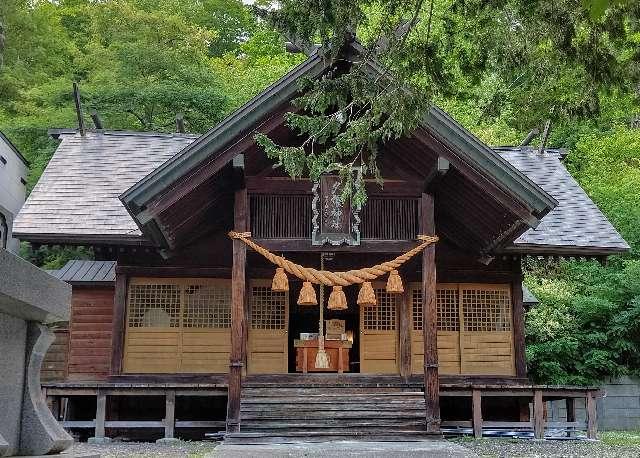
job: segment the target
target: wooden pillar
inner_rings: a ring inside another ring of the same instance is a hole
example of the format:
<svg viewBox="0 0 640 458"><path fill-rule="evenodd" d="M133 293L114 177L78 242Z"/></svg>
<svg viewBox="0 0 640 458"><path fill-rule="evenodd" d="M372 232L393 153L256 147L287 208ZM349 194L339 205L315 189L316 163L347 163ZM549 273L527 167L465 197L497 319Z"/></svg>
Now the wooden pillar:
<svg viewBox="0 0 640 458"><path fill-rule="evenodd" d="M175 404L176 394L174 390L166 391L165 400L165 412L164 425L165 429L164 438L167 439L173 439L175 434Z"/></svg>
<svg viewBox="0 0 640 458"><path fill-rule="evenodd" d="M245 327L246 264L246 246L241 240L233 239L232 292L231 333L230 369L228 379L228 397L226 429L228 433L240 431L240 406L242 375L245 359L244 352L246 348L244 343ZM236 232L246 232L248 228L247 220L248 206L248 199L246 187L235 192L234 215L234 226Z"/></svg>
<svg viewBox="0 0 640 458"><path fill-rule="evenodd" d="M512 319L513 327L514 349L515 367L516 377L527 377L525 343L525 328L524 313L522 290L522 282L523 278L520 258L518 258L515 268L514 277L511 287L512 301Z"/></svg>
<svg viewBox="0 0 640 458"><path fill-rule="evenodd" d="M534 439L544 439L544 405L543 398L541 390L534 390L534 400L533 404L534 422Z"/></svg>
<svg viewBox="0 0 640 458"><path fill-rule="evenodd" d="M96 403L95 430L94 438L98 439L103 439L105 436L106 407L106 395L98 389Z"/></svg>
<svg viewBox="0 0 640 458"><path fill-rule="evenodd" d="M412 312L410 292L408 289L403 294L398 297L397 307L399 336L399 371L406 383L411 373L411 360L412 356L411 341L411 312Z"/></svg>
<svg viewBox="0 0 640 458"><path fill-rule="evenodd" d="M125 329L126 305L128 278L127 275L116 271L116 276L114 298L114 311L112 321L112 346L111 371L111 375L119 375L122 371L123 353L124 349Z"/></svg>
<svg viewBox="0 0 640 458"><path fill-rule="evenodd" d="M575 409L575 398L571 397L567 397L565 400L566 408L566 421L569 422L575 422L576 420ZM567 433L567 437L571 437L573 432L569 431Z"/></svg>
<svg viewBox="0 0 640 458"><path fill-rule="evenodd" d="M473 430L475 438L482 438L483 432L482 434L483 424L481 402L482 399L480 390L474 389L472 392L472 402Z"/></svg>
<svg viewBox="0 0 640 458"><path fill-rule="evenodd" d="M437 335L436 281L435 245L432 244L424 250L422 257L422 286L423 310L424 373L426 418L426 433L440 433L440 414L438 368ZM420 213L421 221L421 234L426 235L435 235L434 204L433 195L422 193Z"/></svg>
<svg viewBox="0 0 640 458"><path fill-rule="evenodd" d="M597 440L597 425L596 402L595 395L593 391L588 391L586 395L586 403L587 437L589 439Z"/></svg>

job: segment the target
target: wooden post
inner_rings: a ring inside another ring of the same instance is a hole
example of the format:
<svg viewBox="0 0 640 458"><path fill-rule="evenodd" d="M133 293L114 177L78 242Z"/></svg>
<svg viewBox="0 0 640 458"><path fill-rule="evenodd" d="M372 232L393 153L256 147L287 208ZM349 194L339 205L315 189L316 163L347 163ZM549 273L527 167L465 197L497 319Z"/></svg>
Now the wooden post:
<svg viewBox="0 0 640 458"><path fill-rule="evenodd" d="M97 439L105 439L105 431L106 409L106 395L98 389L97 393L96 404L95 429L94 437Z"/></svg>
<svg viewBox="0 0 640 458"><path fill-rule="evenodd" d="M243 352L246 347L243 342L245 333L245 322L246 266L246 246L241 240L233 239L232 292L231 333L230 369L228 379L228 397L226 429L228 433L239 432L240 428L240 406L242 375L245 359ZM239 232L247 232L248 197L246 187L235 192L234 217L235 230Z"/></svg>
<svg viewBox="0 0 640 458"><path fill-rule="evenodd" d="M437 335L436 281L435 245L432 244L424 250L422 258L422 286L423 310L424 373L426 418L426 433L440 433L440 416L439 393L438 366ZM420 214L421 218L421 234L426 235L435 235L434 206L433 195L422 193Z"/></svg>
<svg viewBox="0 0 640 458"><path fill-rule="evenodd" d="M534 435L535 439L544 439L544 405L543 398L541 390L534 390L534 401L533 405L534 417Z"/></svg>
<svg viewBox="0 0 640 458"><path fill-rule="evenodd" d="M512 317L513 329L514 349L515 367L516 377L527 377L525 343L525 331L524 312L522 292L522 281L523 279L520 259L518 258L517 264L515 268L515 274L511 285L512 303Z"/></svg>
<svg viewBox="0 0 640 458"><path fill-rule="evenodd" d="M119 375L122 371L123 352L125 333L125 327L127 287L128 280L127 275L116 271L116 276L114 298L114 311L112 321L112 347L111 370L111 375Z"/></svg>
<svg viewBox="0 0 640 458"><path fill-rule="evenodd" d="M586 405L587 427L587 439L597 439L597 423L596 402L594 394L592 391L588 391L586 397Z"/></svg>
<svg viewBox="0 0 640 458"><path fill-rule="evenodd" d="M571 397L567 397L565 400L566 406L566 421L569 422L575 422L576 420L575 409L575 398ZM573 432L569 431L567 433L567 437L571 437Z"/></svg>
<svg viewBox="0 0 640 458"><path fill-rule="evenodd" d="M472 392L472 407L473 423L473 427L474 437L478 439L482 437L483 421L482 416L481 399L482 399L480 390L474 389Z"/></svg>
<svg viewBox="0 0 640 458"><path fill-rule="evenodd" d="M165 417L164 422L165 428L164 439L173 439L175 432L175 402L176 394L174 390L170 390L166 392L165 399Z"/></svg>
<svg viewBox="0 0 640 458"><path fill-rule="evenodd" d="M399 336L399 369L401 377L407 382L409 377L411 374L411 359L412 355L411 344L411 322L410 318L411 314L410 292L407 289L398 299L397 305Z"/></svg>

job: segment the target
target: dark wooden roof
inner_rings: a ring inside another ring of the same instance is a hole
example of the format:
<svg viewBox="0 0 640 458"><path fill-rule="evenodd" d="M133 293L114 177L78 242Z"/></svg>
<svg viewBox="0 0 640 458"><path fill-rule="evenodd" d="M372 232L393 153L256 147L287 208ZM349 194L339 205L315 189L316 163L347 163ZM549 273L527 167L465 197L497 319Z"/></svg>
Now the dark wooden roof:
<svg viewBox="0 0 640 458"><path fill-rule="evenodd" d="M199 227L208 220L205 209L185 211L187 203L205 192L211 197L213 187L217 186L229 192L229 184L224 177L215 178L217 173L229 165L231 160L240 153L255 152L254 134L257 130L277 137L285 131L283 115L288 109L290 100L296 95L298 79L302 77L316 77L328 68L329 63L316 51L305 61L215 127L129 189L121 196L121 200L145 235L160 247L174 249L185 244L191 229ZM425 116L419 128L412 133L413 152L424 156L426 164L434 164L438 157L443 157L451 163L455 172L448 175L448 182L458 201L475 206L479 201L486 202L490 211L483 214L465 208L453 215L457 222L451 224L445 223L445 232L463 248L483 252L491 251L509 243L529 227L533 227L558 203L550 195L438 108L434 106ZM365 61L363 67L374 76L382 71L375 62ZM441 193L441 210L447 213L451 193ZM166 218L179 221L189 218L189 223L176 228ZM431 168L422 168L421 173L427 175ZM296 137L292 134L285 134L288 141Z"/></svg>

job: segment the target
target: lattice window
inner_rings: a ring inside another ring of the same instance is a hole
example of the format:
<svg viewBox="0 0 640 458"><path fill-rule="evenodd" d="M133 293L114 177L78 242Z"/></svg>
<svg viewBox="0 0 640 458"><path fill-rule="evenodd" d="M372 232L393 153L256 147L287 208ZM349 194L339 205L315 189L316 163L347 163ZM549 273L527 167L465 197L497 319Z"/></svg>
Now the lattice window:
<svg viewBox="0 0 640 458"><path fill-rule="evenodd" d="M165 284L131 284L129 291L128 320L128 327L180 327L180 302L181 291L179 285Z"/></svg>
<svg viewBox="0 0 640 458"><path fill-rule="evenodd" d="M438 330L447 331L459 331L459 315L458 292L458 288L443 288L437 287L436 292L436 302L438 318ZM419 288L414 288L412 291L413 330L419 331L423 331L423 319L422 290Z"/></svg>
<svg viewBox="0 0 640 458"><path fill-rule="evenodd" d="M275 292L268 286L253 286L251 289L251 325L252 329L285 329L286 325L286 299L285 292Z"/></svg>
<svg viewBox="0 0 640 458"><path fill-rule="evenodd" d="M459 294L457 289L443 288L439 288L436 292L436 299L438 318L438 329L444 331L459 331L459 327L460 323L459 318L459 304L458 302Z"/></svg>
<svg viewBox="0 0 640 458"><path fill-rule="evenodd" d="M364 329L367 330L396 330L396 305L397 295L387 293L384 288L374 288L377 300L377 307L364 307L363 313Z"/></svg>
<svg viewBox="0 0 640 458"><path fill-rule="evenodd" d="M411 295L412 305L413 330L419 331L423 331L423 315L422 294L422 290L419 288L414 288L412 291L412 297Z"/></svg>
<svg viewBox="0 0 640 458"><path fill-rule="evenodd" d="M510 294L508 289L471 288L462 288L462 300L464 319L464 327L465 331L485 332L504 331L511 331L511 301Z"/></svg>
<svg viewBox="0 0 640 458"><path fill-rule="evenodd" d="M185 301L183 315L183 326L191 328L230 328L231 324L231 290L230 285L187 285L185 288Z"/></svg>

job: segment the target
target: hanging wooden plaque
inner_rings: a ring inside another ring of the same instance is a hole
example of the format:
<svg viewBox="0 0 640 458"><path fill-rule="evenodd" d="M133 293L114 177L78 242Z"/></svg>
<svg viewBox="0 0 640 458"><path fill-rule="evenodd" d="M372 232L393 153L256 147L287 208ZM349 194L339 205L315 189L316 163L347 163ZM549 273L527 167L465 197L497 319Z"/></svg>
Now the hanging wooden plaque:
<svg viewBox="0 0 640 458"><path fill-rule="evenodd" d="M352 209L350 200L342 203L340 198L342 189L339 177L335 175L324 175L313 185L313 221L312 244L317 245L329 244L335 246L343 244L360 245L359 217L358 212Z"/></svg>

